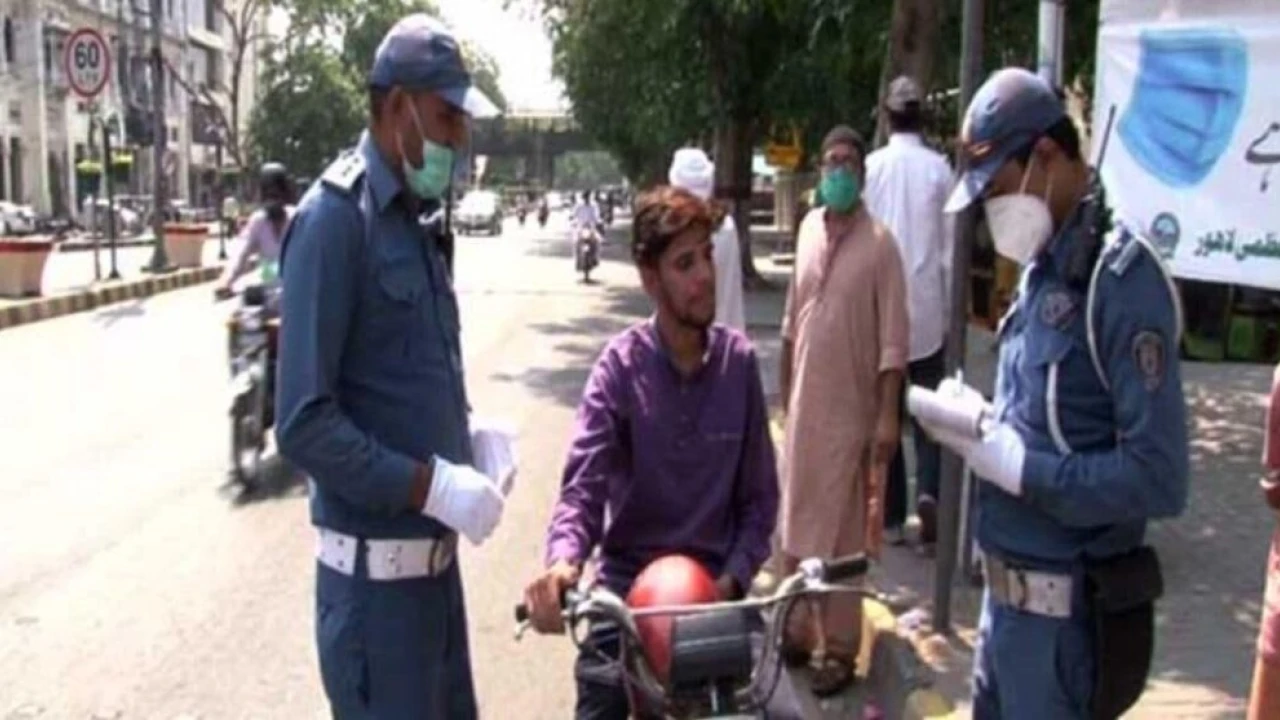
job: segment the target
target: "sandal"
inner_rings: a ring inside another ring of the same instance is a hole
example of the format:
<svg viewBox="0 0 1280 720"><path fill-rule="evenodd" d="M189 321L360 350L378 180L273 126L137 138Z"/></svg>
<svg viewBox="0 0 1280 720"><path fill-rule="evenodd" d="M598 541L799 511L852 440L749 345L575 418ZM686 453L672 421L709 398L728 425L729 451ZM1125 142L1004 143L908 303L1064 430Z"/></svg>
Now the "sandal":
<svg viewBox="0 0 1280 720"><path fill-rule="evenodd" d="M850 687L855 681L855 675L853 663L849 660L839 656L828 655L815 662L811 682L811 691L817 698L827 698L840 694Z"/></svg>

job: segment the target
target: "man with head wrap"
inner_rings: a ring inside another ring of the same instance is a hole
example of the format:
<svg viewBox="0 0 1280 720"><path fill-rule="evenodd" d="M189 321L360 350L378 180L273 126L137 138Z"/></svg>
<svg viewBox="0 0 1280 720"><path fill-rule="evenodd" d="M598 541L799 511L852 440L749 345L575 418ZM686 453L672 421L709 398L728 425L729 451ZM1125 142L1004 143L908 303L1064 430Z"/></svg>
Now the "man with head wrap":
<svg viewBox="0 0 1280 720"><path fill-rule="evenodd" d="M736 226L731 216L726 215L724 221L716 230L712 238L716 288L716 322L744 332L746 327L739 242ZM669 172L669 180L672 186L685 189L704 200L709 200L713 195L715 166L700 148L683 148L675 152Z"/></svg>

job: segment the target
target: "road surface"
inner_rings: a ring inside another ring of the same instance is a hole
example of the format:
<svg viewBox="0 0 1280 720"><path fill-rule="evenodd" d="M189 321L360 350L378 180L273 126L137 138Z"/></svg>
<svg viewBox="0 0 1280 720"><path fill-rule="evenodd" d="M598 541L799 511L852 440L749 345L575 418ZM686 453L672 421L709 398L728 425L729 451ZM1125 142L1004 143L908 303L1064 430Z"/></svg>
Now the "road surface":
<svg viewBox="0 0 1280 720"><path fill-rule="evenodd" d="M244 499L225 485L227 440L224 318L231 305L212 303L209 285L0 332L0 567L0 718L311 718L328 716L317 674L312 625L313 535L308 523L304 489L278 474L273 492ZM508 223L502 238L461 238L457 260L469 394L475 411L508 416L521 431L521 472L502 526L481 550L466 545L461 556L468 596L475 672L483 717L564 718L572 702L571 649L563 638L512 640L511 606L539 562L542 534L556 490L573 413L589 365L607 338L646 311L623 247L607 247L598 285L582 285L574 275L560 219L546 233Z"/></svg>

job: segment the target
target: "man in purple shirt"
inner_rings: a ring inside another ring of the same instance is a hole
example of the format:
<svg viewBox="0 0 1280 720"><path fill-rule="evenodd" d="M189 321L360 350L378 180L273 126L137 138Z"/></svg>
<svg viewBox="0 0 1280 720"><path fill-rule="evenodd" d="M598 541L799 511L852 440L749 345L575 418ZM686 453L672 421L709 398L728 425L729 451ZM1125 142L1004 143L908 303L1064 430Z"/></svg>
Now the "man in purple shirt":
<svg viewBox="0 0 1280 720"><path fill-rule="evenodd" d="M655 558L676 552L698 559L715 578L722 598L740 597L768 555L778 507L778 483L757 359L747 338L736 330L715 324L715 281L711 236L720 223L720 211L683 189L659 188L636 201L631 252L656 314L612 339L595 364L578 411L576 429L548 534L544 573L527 588L525 598L535 628L542 632L563 632L559 602L561 591L578 583L584 563L599 548L597 579L618 594L626 594L637 574ZM576 663L577 720L628 718L627 697L618 679L603 672L604 663L593 653L583 653ZM617 638L600 632L595 639L606 653L616 653Z"/></svg>

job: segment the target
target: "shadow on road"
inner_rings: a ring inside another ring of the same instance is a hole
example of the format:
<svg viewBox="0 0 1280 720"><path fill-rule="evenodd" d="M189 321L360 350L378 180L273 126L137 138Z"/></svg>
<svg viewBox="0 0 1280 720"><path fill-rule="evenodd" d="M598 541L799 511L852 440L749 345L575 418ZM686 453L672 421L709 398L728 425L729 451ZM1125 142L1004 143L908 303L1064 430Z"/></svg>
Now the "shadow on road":
<svg viewBox="0 0 1280 720"><path fill-rule="evenodd" d="M105 328L111 327L122 320L139 317L145 315L147 298L143 298L128 302L111 305L98 311L93 314L93 322Z"/></svg>
<svg viewBox="0 0 1280 720"><path fill-rule="evenodd" d="M567 407L577 407L590 371L604 345L613 337L650 313L649 300L635 287L604 286L603 291L603 307L594 314L575 317L563 321L541 322L528 325L529 329L539 334L564 339L553 346L556 358L551 364L528 367L518 372L499 372L489 377L496 382L523 384L536 398L550 400Z"/></svg>

